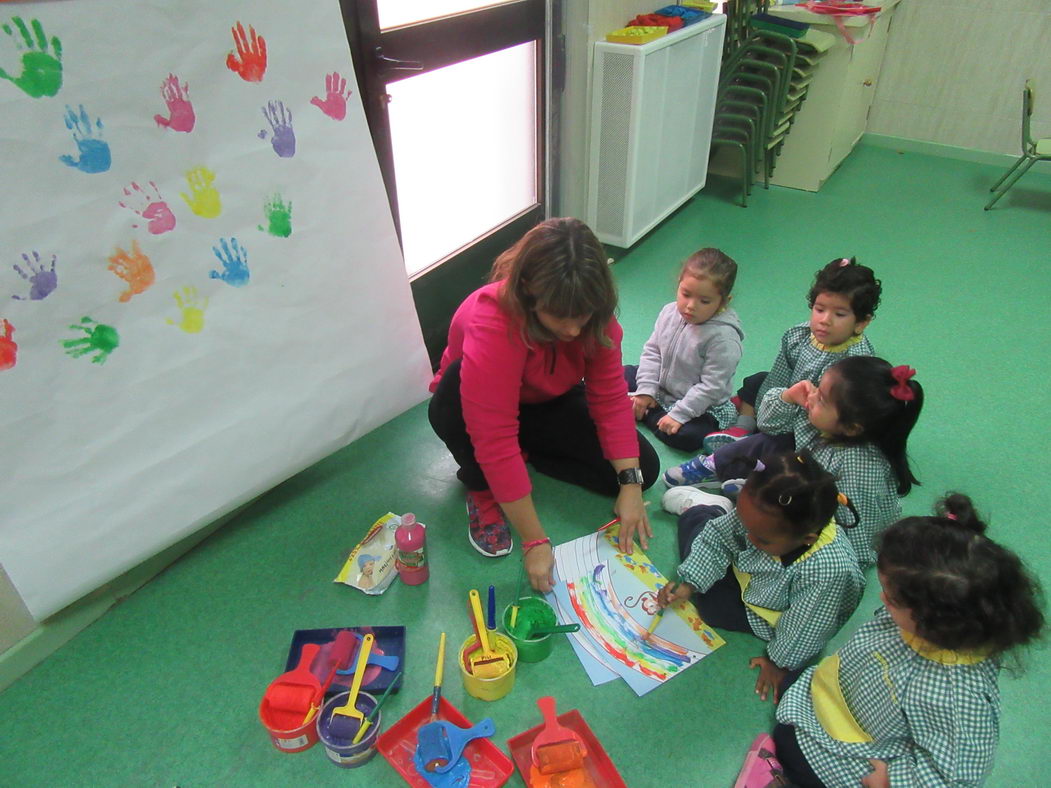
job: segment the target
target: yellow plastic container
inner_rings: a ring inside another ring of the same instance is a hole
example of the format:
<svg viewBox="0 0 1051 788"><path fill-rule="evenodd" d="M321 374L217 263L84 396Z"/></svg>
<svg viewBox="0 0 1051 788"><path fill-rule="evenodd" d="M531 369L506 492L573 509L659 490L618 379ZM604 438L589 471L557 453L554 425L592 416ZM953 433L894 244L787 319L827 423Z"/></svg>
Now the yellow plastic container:
<svg viewBox="0 0 1051 788"><path fill-rule="evenodd" d="M513 689L518 658L517 648L508 636L490 630L488 637L491 649L509 657L510 668L500 675L490 678L478 678L465 667L464 652L476 643L476 637L473 633L463 642L458 655L458 662L465 689L471 696L486 701L496 701L507 695Z"/></svg>
<svg viewBox="0 0 1051 788"><path fill-rule="evenodd" d="M668 33L668 28L663 26L632 26L610 32L606 36L606 42L637 45L647 43L662 37Z"/></svg>

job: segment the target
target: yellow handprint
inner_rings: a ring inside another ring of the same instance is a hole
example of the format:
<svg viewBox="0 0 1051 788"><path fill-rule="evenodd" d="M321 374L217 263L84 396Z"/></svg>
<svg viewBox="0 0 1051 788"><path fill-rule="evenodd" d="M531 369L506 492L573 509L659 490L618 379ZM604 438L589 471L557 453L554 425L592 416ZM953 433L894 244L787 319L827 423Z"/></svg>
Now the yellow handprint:
<svg viewBox="0 0 1051 788"><path fill-rule="evenodd" d="M194 213L203 218L216 218L221 212L221 202L219 193L212 184L215 178L215 173L202 165L186 172L186 178L191 194L179 193Z"/></svg>
<svg viewBox="0 0 1051 788"><path fill-rule="evenodd" d="M181 312L181 321L177 323L173 320L167 319L168 324L177 326L186 333L198 333L204 328L204 312L207 307L208 297L199 297L196 288L192 286L185 286L181 292L177 291L173 293L173 298Z"/></svg>

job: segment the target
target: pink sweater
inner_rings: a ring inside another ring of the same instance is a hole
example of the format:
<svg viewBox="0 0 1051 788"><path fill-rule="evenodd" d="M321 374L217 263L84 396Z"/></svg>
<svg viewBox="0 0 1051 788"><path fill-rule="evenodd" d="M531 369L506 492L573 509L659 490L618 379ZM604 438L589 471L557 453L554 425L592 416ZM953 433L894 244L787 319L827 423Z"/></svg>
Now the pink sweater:
<svg viewBox="0 0 1051 788"><path fill-rule="evenodd" d="M506 502L517 500L531 492L531 485L518 440L518 416L520 403L540 403L556 398L584 380L589 412L595 423L605 458L618 459L638 456L638 438L623 371L621 352L622 328L614 317L607 325L606 334L613 343L608 349L597 345L590 354L585 354L585 341L541 343L528 348L514 319L500 308L496 297L503 282L494 282L475 291L464 300L451 320L448 342L430 389L433 393L447 365L461 358L461 398L465 422L478 460L496 500Z"/></svg>

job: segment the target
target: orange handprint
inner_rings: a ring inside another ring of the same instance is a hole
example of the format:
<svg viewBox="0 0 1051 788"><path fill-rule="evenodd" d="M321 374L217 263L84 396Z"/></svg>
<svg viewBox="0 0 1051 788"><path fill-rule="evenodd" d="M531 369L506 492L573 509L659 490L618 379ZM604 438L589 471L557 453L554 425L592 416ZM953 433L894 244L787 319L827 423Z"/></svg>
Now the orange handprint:
<svg viewBox="0 0 1051 788"><path fill-rule="evenodd" d="M126 302L130 300L132 296L143 292L155 282L155 274L151 261L141 250L137 242L133 240L130 254L118 246L113 255L109 257L109 270L128 283L128 289L119 295L119 301Z"/></svg>
<svg viewBox="0 0 1051 788"><path fill-rule="evenodd" d="M228 54L226 64L228 68L241 76L246 82L261 82L267 66L267 54L265 38L257 35L253 27L249 25L249 33L247 37L242 24L239 20L231 30L237 50L237 56L232 52Z"/></svg>

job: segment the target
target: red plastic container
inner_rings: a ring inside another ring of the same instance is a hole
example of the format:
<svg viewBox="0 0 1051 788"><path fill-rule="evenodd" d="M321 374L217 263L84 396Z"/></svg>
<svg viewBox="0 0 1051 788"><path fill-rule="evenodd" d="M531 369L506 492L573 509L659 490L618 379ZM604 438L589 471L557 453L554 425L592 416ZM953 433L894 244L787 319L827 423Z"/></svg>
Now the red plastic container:
<svg viewBox="0 0 1051 788"><path fill-rule="evenodd" d="M584 763L584 770L597 788L627 788L612 761L577 709L558 715L558 722L577 733L584 741L587 753ZM531 788L540 788L540 783L530 783L530 777L532 764L531 749L533 741L544 726L540 724L508 740L507 744L514 762L527 786ZM551 784L545 780L544 785Z"/></svg>
<svg viewBox="0 0 1051 788"><path fill-rule="evenodd" d="M419 728L430 721L431 698L428 697L382 734L377 745L378 750L397 772L414 788L429 788L427 781L419 775L413 762L413 755L416 749ZM470 759L472 769L469 788L498 788L506 783L515 768L512 760L496 746L490 738L472 740L464 750L464 756ZM448 721L465 729L473 724L442 696L439 705L438 719Z"/></svg>

